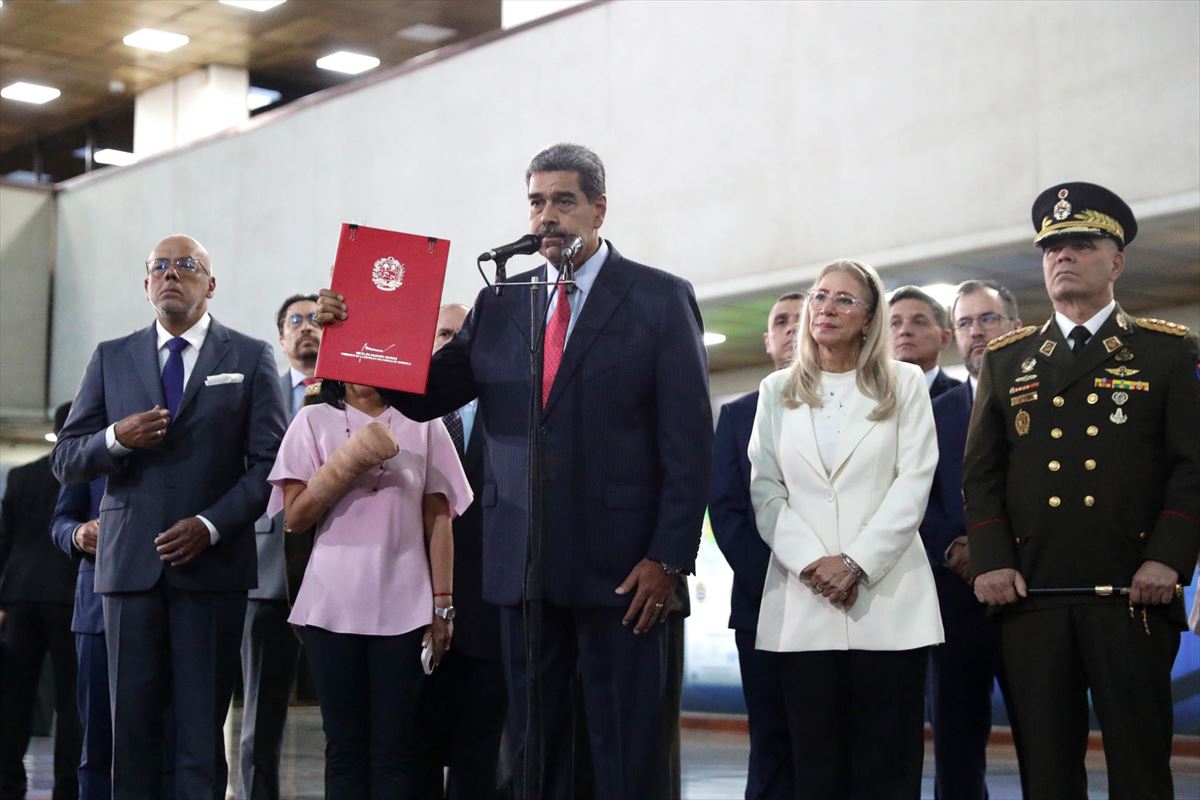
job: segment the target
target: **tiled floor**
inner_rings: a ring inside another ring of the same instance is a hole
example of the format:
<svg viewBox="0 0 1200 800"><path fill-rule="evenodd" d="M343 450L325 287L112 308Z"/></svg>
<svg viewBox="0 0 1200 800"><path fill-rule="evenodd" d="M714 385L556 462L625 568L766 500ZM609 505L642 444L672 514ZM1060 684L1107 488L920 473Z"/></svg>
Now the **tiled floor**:
<svg viewBox="0 0 1200 800"><path fill-rule="evenodd" d="M740 800L745 784L747 741L744 734L685 730L683 734L683 797L687 800ZM323 796L323 738L318 710L313 707L292 708L285 736L282 794L290 800L320 800ZM989 752L989 789L991 800L1020 800L1015 758L1010 747L993 747ZM52 740L40 737L33 740L25 763L32 777L31 800L49 799L52 776ZM1174 762L1177 800L1200 800L1200 758L1177 758ZM1090 798L1107 798L1107 787L1102 753L1092 751L1088 758ZM927 749L922 798L932 798L932 751ZM226 729L231 742L235 742L241 714L236 709ZM230 758L231 771L236 771L236 759Z"/></svg>

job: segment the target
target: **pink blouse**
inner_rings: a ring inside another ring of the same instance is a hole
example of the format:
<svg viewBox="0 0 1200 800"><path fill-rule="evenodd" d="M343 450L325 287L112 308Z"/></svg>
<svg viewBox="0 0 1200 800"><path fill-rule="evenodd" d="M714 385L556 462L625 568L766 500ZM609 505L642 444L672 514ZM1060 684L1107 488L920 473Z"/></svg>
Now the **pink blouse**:
<svg viewBox="0 0 1200 800"><path fill-rule="evenodd" d="M294 625L311 625L335 632L371 635L399 635L432 623L432 584L423 528L422 496L437 493L446 495L453 515L461 514L474 498L450 436L440 420L417 424L392 408L374 418L346 404L344 411L324 403L301 408L286 432L268 480L273 486L267 512L272 516L283 509L283 482L290 479L307 482L319 466L355 432L374 420L386 424L400 449L397 455L359 477L354 487L327 512L317 525L313 551L289 620Z"/></svg>

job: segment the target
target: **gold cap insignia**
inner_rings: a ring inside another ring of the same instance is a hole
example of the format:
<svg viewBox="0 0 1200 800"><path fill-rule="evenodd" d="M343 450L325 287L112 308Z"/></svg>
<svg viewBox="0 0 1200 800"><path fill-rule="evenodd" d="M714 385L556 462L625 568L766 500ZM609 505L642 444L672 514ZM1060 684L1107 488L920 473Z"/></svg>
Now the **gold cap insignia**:
<svg viewBox="0 0 1200 800"><path fill-rule="evenodd" d="M1070 216L1054 220L1050 217L1044 217L1040 230L1034 241L1035 245L1051 235L1069 233L1092 234L1106 234L1115 236L1122 244L1125 240L1123 227L1113 217L1098 211L1088 209ZM1055 205L1055 218L1058 213L1058 205Z"/></svg>
<svg viewBox="0 0 1200 800"><path fill-rule="evenodd" d="M1055 220L1060 221L1064 220L1071 214L1072 208L1070 204L1066 199L1069 193L1067 189L1063 188L1058 193L1059 202L1053 207L1053 216Z"/></svg>

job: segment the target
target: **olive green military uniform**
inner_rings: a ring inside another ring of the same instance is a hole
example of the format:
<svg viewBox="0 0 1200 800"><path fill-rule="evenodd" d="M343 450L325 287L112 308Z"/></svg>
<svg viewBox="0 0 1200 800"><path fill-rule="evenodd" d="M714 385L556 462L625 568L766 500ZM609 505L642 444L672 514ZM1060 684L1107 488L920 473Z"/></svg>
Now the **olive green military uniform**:
<svg viewBox="0 0 1200 800"><path fill-rule="evenodd" d="M976 575L1005 567L1018 570L1032 589L1128 585L1145 560L1162 561L1189 582L1200 547L1200 394L1196 337L1181 326L1129 317L1118 306L1077 356L1052 317L1044 326L1023 328L992 341L984 361L964 462L964 498L971 562ZM1031 800L1087 797L1083 757L1087 739L1086 692L1090 689L1102 729L1108 765L1110 798L1172 798L1169 758L1172 733L1170 673L1186 618L1179 596L1168 606L1132 610L1126 598L1078 594L1032 597L999 608L1006 668L1023 734L1022 751Z"/></svg>

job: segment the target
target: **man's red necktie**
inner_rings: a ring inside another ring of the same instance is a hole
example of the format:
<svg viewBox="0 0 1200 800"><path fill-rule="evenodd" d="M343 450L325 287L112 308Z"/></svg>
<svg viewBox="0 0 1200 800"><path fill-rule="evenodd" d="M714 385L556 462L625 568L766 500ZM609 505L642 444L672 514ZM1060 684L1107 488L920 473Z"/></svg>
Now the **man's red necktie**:
<svg viewBox="0 0 1200 800"><path fill-rule="evenodd" d="M561 280L556 285L557 302L553 313L547 323L545 328L544 347L542 399L542 406L545 407L558 370L561 364L571 313L569 300Z"/></svg>

